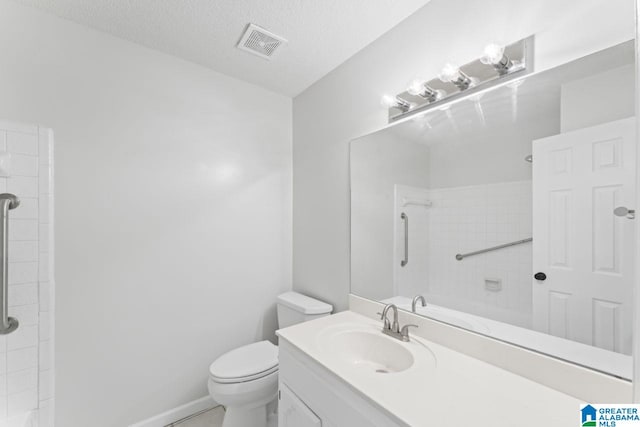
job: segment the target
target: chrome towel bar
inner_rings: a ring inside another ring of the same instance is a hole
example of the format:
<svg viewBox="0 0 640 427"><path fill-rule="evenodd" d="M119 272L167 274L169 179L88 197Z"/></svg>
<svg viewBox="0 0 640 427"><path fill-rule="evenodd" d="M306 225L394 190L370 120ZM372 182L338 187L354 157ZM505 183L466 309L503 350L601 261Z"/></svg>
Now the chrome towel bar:
<svg viewBox="0 0 640 427"><path fill-rule="evenodd" d="M409 235L408 237L409 231L409 221L408 217L406 213L402 212L401 215L401 219L404 223L404 257L401 261L401 267L405 267L408 263L409 259Z"/></svg>
<svg viewBox="0 0 640 427"><path fill-rule="evenodd" d="M513 246L526 243L533 241L533 238L528 238L513 242L500 245L480 250L463 254L458 254L455 256L456 260L460 261L467 257L484 253L496 250Z"/></svg>
<svg viewBox="0 0 640 427"><path fill-rule="evenodd" d="M19 324L18 320L8 316L8 241L9 237L8 232L9 228L8 211L17 208L21 202L15 195L3 192L0 196L0 287L0 335L5 335L14 331L18 328Z"/></svg>

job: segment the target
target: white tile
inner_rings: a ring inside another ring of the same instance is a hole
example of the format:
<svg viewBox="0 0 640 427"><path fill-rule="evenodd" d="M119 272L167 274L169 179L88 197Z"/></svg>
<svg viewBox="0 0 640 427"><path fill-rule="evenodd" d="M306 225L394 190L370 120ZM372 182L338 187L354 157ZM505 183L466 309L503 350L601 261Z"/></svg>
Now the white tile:
<svg viewBox="0 0 640 427"><path fill-rule="evenodd" d="M40 163L50 163L53 158L53 130L46 128L40 128L38 134L38 155L40 159Z"/></svg>
<svg viewBox="0 0 640 427"><path fill-rule="evenodd" d="M40 223L50 223L50 215L49 210L51 203L52 197L49 195L41 194L38 200L39 202L38 217Z"/></svg>
<svg viewBox="0 0 640 427"><path fill-rule="evenodd" d="M36 346L26 348L7 352L6 355L6 371L10 373L30 368L37 367L38 363L38 350ZM2 365L0 362L0 368ZM1 353L0 357L2 357Z"/></svg>
<svg viewBox="0 0 640 427"><path fill-rule="evenodd" d="M37 423L37 409L24 412L19 412L15 415L8 414L11 416L0 422L0 427L38 427L36 423Z"/></svg>
<svg viewBox="0 0 640 427"><path fill-rule="evenodd" d="M47 370L52 369L52 361L51 346L50 341L41 341L39 345L39 366L41 370Z"/></svg>
<svg viewBox="0 0 640 427"><path fill-rule="evenodd" d="M50 399L53 395L53 370L42 371L42 369L39 373L39 400L45 400Z"/></svg>
<svg viewBox="0 0 640 427"><path fill-rule="evenodd" d="M39 194L38 189L38 177L10 176L7 181L7 191L11 193L15 194L20 198L27 198L38 197Z"/></svg>
<svg viewBox="0 0 640 427"><path fill-rule="evenodd" d="M13 154L25 154L37 156L38 152L38 140L37 135L29 133L15 132L9 131L6 136L7 140L7 150Z"/></svg>
<svg viewBox="0 0 640 427"><path fill-rule="evenodd" d="M429 198L435 201L434 208L429 213L429 239L427 243L429 256L427 277L429 293L441 296L447 296L452 303L477 306L467 310L487 317L513 321L526 318L526 307L531 306L522 303L523 299L517 294L527 293L526 287L515 287L512 283L526 282L531 269L530 248L516 247L497 255L490 253L459 263L449 256L466 248L472 250L526 237L531 233L521 233L531 228L525 224L531 223L531 210L522 208L523 201L530 198L531 182L519 182L494 185L485 185L429 191ZM504 276L503 291L496 293L487 293L482 282L475 279L491 276ZM413 289L404 293L410 294L415 293Z"/></svg>
<svg viewBox="0 0 640 427"><path fill-rule="evenodd" d="M38 304L32 304L28 305L15 306L9 307L9 315L17 319L18 319L20 328L28 326L36 325L38 324L39 316ZM13 334L13 333L9 335L10 338Z"/></svg>
<svg viewBox="0 0 640 427"><path fill-rule="evenodd" d="M42 401L42 399L39 404L38 417L38 427L53 427L54 425L53 421L54 411L54 399L50 399Z"/></svg>
<svg viewBox="0 0 640 427"><path fill-rule="evenodd" d="M38 158L34 156L31 156L19 154L12 154L10 162L11 162L10 168L11 176L16 176L37 177L39 169L38 166Z"/></svg>
<svg viewBox="0 0 640 427"><path fill-rule="evenodd" d="M38 370L35 368L31 368L26 370L14 372L7 375L7 392L9 395L23 392L28 390L33 389L38 387Z"/></svg>
<svg viewBox="0 0 640 427"><path fill-rule="evenodd" d="M15 209L11 211L11 218L20 219L38 219L38 199L34 197L25 197L18 195L20 198L20 205Z"/></svg>
<svg viewBox="0 0 640 427"><path fill-rule="evenodd" d="M7 133L6 130L0 130L0 151L7 151L6 134Z"/></svg>
<svg viewBox="0 0 640 427"><path fill-rule="evenodd" d="M7 374L1 374L0 377L0 399L6 398L7 394Z"/></svg>
<svg viewBox="0 0 640 427"><path fill-rule="evenodd" d="M39 236L39 225L37 219L24 220L26 219L16 219L10 216L9 225L9 240L24 241L34 241L38 240Z"/></svg>
<svg viewBox="0 0 640 427"><path fill-rule="evenodd" d="M8 253L9 262L29 262L38 261L38 241L11 241L9 244L9 255Z"/></svg>
<svg viewBox="0 0 640 427"><path fill-rule="evenodd" d="M9 284L19 284L37 282L38 280L38 262L9 262Z"/></svg>
<svg viewBox="0 0 640 427"><path fill-rule="evenodd" d="M51 323L50 320L51 312L40 312L39 332L40 340L45 341L50 339L50 327Z"/></svg>
<svg viewBox="0 0 640 427"><path fill-rule="evenodd" d="M19 306L38 303L38 285L34 283L24 283L26 284L10 285L8 290L9 294L9 300L8 302L10 307L15 306Z"/></svg>
<svg viewBox="0 0 640 427"><path fill-rule="evenodd" d="M51 310L51 289L50 282L39 282L39 308L41 312L46 312Z"/></svg>
<svg viewBox="0 0 640 427"><path fill-rule="evenodd" d="M29 390L14 394L9 394L8 399L8 416L13 416L21 414L25 412L37 409L38 401L37 387Z"/></svg>
<svg viewBox="0 0 640 427"><path fill-rule="evenodd" d="M7 373L8 359L8 355L6 352L2 352L1 354L0 352L0 374L5 374Z"/></svg>
<svg viewBox="0 0 640 427"><path fill-rule="evenodd" d="M52 184L51 173L51 166L47 164L41 164L38 171L39 185L39 194L52 194L52 189L51 182Z"/></svg>
<svg viewBox="0 0 640 427"><path fill-rule="evenodd" d="M40 252L49 252L50 248L49 247L51 241L50 238L50 227L48 223L40 223L38 231L39 241L40 245L39 246Z"/></svg>
<svg viewBox="0 0 640 427"><path fill-rule="evenodd" d="M9 351L28 347L37 346L38 342L38 325L21 325L18 329L12 333L7 338L7 347ZM40 329L42 329L42 318L40 324ZM48 321L47 323L47 330L48 328Z"/></svg>
<svg viewBox="0 0 640 427"><path fill-rule="evenodd" d="M52 276L50 270L50 265L49 261L50 257L48 253L44 252L39 252L39 271L38 276L40 281L49 281Z"/></svg>

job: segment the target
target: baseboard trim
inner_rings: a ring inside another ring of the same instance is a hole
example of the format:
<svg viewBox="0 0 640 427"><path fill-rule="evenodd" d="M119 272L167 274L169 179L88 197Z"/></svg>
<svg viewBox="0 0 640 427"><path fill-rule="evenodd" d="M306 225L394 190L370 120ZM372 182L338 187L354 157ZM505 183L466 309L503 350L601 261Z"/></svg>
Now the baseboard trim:
<svg viewBox="0 0 640 427"><path fill-rule="evenodd" d="M130 425L129 427L164 427L170 424L188 417L202 411L216 407L218 405L210 396L206 396L147 419Z"/></svg>

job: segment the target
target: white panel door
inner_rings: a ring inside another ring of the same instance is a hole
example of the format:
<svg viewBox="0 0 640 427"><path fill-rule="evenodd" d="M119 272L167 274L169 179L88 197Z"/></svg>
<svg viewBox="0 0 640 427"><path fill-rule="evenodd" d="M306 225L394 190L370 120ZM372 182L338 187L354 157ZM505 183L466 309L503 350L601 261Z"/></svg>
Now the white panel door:
<svg viewBox="0 0 640 427"><path fill-rule="evenodd" d="M304 402L297 397L286 385L281 384L280 391L280 396L278 412L278 427L321 427L323 422L306 406Z"/></svg>
<svg viewBox="0 0 640 427"><path fill-rule="evenodd" d="M634 221L613 215L613 210L620 205L635 209L635 181L636 165L635 118L630 118L533 141L533 272L546 274L546 280L533 280L533 325L536 330L613 351L630 354L631 350L633 259L634 249Z"/></svg>

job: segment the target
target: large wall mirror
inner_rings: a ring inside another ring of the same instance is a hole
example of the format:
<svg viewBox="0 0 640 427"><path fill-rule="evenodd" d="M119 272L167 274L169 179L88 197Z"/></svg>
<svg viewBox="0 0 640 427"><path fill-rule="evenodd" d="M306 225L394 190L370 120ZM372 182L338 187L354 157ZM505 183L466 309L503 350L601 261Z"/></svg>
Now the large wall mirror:
<svg viewBox="0 0 640 427"><path fill-rule="evenodd" d="M636 173L634 41L630 41L594 53L586 57L497 86L491 90L417 114L410 119L351 142L351 293L411 310L415 295L425 296L427 306L418 303L415 309L418 314L567 360L626 379L632 379L632 305L635 240Z"/></svg>

